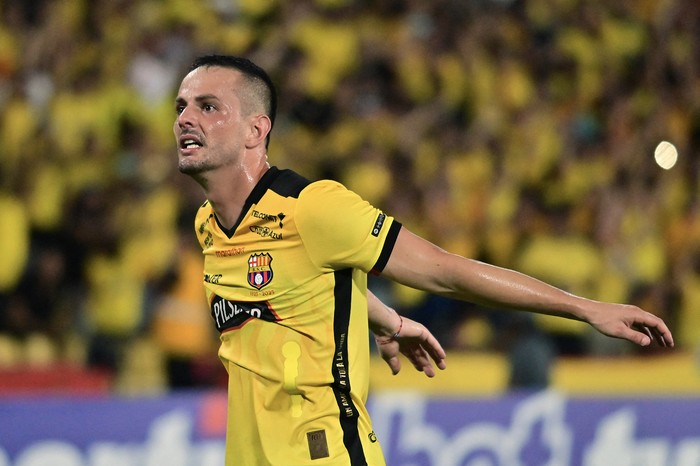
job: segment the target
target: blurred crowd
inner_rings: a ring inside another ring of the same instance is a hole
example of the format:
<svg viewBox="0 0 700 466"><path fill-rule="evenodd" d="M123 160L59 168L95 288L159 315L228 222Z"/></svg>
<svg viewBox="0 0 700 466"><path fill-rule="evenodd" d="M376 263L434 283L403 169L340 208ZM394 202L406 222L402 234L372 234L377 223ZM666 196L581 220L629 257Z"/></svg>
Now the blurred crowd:
<svg viewBox="0 0 700 466"><path fill-rule="evenodd" d="M678 347L693 349L700 345L700 207L697 194L700 127L700 2L665 0L374 0L0 0L0 333L0 366L67 363L111 371L124 384L181 387L220 383L221 369L216 366L216 340L202 289L200 252L193 233L194 212L203 200L199 187L176 170L173 97L191 59L206 52L246 55L269 71L280 92L280 108L269 151L271 164L299 171L312 179L335 178L431 241L453 252L525 272L578 294L597 299L638 304L665 318L675 331ZM635 352L629 345L599 337L579 322L497 313L371 279L370 286L389 304L425 323L452 350L497 350L544 360L561 355L615 355ZM664 139L674 143L680 154L677 166L665 171L654 163L654 146Z"/></svg>

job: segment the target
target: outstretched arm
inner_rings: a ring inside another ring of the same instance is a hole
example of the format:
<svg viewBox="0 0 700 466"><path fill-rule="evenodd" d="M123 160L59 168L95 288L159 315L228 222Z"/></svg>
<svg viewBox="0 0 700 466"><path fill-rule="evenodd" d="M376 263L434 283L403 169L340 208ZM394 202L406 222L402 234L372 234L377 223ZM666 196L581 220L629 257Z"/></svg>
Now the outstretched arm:
<svg viewBox="0 0 700 466"><path fill-rule="evenodd" d="M674 346L672 334L662 319L635 306L594 301L571 294L527 275L449 253L402 227L391 255L382 275L408 286L444 296L492 307L515 309L585 321L607 336L625 339L642 346L647 346L655 342L663 346Z"/></svg>
<svg viewBox="0 0 700 466"><path fill-rule="evenodd" d="M380 301L375 295L368 290L368 303L369 325L373 333L380 354L395 375L400 371L401 365L399 353L404 354L418 371L422 371L429 377L434 377L435 373L433 362L440 369L446 369L445 359L446 355L441 345L425 326L406 317L400 315Z"/></svg>

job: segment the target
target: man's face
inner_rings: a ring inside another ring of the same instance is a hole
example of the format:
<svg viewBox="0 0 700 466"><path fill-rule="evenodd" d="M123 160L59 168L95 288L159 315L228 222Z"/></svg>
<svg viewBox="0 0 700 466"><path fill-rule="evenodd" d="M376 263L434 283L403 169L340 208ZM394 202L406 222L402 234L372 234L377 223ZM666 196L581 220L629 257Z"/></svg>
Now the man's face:
<svg viewBox="0 0 700 466"><path fill-rule="evenodd" d="M236 70L220 67L201 67L190 72L182 81L176 100L177 117L174 124L174 132L178 148L178 167L182 173L193 175L201 174L222 167L240 163L245 146L245 139L248 123L244 117L238 92L243 92L243 75Z"/></svg>

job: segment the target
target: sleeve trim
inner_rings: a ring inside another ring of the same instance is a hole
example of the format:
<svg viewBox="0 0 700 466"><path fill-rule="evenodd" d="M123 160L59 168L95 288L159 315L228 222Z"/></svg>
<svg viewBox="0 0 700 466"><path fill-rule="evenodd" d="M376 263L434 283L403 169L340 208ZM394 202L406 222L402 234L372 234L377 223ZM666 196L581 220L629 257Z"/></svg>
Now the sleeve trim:
<svg viewBox="0 0 700 466"><path fill-rule="evenodd" d="M392 252L402 225L399 221L394 220L391 225L384 242L383 248L377 261L370 272L375 275L379 275L383 270L387 263Z"/></svg>

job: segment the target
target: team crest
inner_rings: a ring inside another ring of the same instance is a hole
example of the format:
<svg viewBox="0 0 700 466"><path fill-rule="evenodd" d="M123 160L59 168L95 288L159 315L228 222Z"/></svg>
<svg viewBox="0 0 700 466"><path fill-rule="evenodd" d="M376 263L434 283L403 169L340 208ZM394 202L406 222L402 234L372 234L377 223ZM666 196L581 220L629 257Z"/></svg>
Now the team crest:
<svg viewBox="0 0 700 466"><path fill-rule="evenodd" d="M258 290L269 284L273 277L273 272L271 266L272 258L269 253L263 253L261 254L252 254L248 260L249 267L248 272L248 283Z"/></svg>

